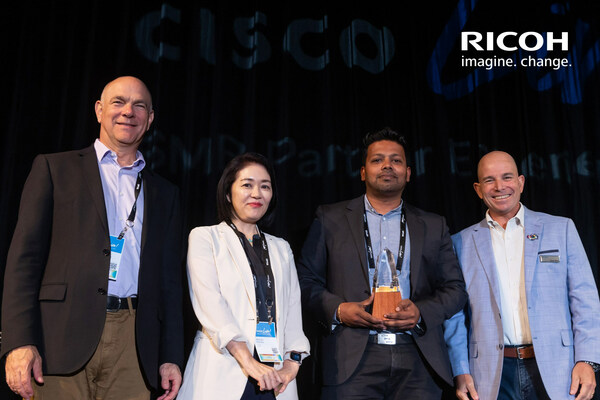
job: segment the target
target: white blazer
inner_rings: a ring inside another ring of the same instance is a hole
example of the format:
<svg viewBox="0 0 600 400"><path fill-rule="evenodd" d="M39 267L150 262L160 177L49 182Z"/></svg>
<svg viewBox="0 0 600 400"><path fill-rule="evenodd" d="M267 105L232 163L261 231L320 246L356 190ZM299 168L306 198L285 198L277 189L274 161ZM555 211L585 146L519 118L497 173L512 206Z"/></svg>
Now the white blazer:
<svg viewBox="0 0 600 400"><path fill-rule="evenodd" d="M196 315L203 328L197 332L192 350L185 371L182 386L177 399L200 399L239 400L247 383L247 376L225 346L232 340L245 341L250 352L254 352L256 325L256 301L252 274L247 258L237 234L223 221L220 225L194 228L190 233L187 261L187 269L191 300ZM265 234L272 266L275 284L277 335L279 350L282 355L292 351L309 354L310 345L302 329L300 290L293 255L289 244L283 239ZM285 399L298 399L295 379L278 398ZM281 369L283 363L276 363L274 368Z"/></svg>

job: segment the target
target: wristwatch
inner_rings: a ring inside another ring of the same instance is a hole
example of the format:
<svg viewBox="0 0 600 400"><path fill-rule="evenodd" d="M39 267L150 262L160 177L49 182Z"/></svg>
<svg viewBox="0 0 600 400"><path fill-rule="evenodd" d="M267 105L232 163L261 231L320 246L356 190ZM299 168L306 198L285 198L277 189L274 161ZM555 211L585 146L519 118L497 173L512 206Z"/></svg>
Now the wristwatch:
<svg viewBox="0 0 600 400"><path fill-rule="evenodd" d="M582 360L581 362L585 363L591 366L594 372L596 372L600 371L600 364L589 361Z"/></svg>
<svg viewBox="0 0 600 400"><path fill-rule="evenodd" d="M302 363L302 354L297 352L292 351L287 354L286 355L285 359L289 359L296 362L301 365Z"/></svg>

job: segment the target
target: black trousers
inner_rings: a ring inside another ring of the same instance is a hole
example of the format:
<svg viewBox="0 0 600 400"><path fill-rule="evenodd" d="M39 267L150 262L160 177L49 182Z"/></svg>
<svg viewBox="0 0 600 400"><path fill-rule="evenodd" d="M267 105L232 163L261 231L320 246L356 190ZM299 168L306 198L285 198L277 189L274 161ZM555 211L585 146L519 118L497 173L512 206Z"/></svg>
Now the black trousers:
<svg viewBox="0 0 600 400"><path fill-rule="evenodd" d="M243 394L242 395L241 400L275 400L274 390L264 391L260 391L257 381L252 378L248 378L246 386Z"/></svg>
<svg viewBox="0 0 600 400"><path fill-rule="evenodd" d="M356 370L348 380L340 385L330 386L324 386L321 393L321 399L328 400L345 399L441 399L443 390L450 388L426 363L422 358L416 345L412 342L390 345L368 343L362 358Z"/></svg>

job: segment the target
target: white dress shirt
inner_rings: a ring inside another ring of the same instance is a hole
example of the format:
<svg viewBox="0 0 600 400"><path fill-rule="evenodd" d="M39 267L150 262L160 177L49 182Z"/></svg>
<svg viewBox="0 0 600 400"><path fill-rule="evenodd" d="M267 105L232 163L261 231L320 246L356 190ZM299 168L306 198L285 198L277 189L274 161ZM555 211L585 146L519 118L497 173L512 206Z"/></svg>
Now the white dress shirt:
<svg viewBox="0 0 600 400"><path fill-rule="evenodd" d="M527 302L525 290L524 267L524 209L521 204L517 215L508 221L505 229L491 218L488 211L485 216L490 228L492 245L494 253L495 263L497 269L501 301L501 317L503 328L505 345L519 345L532 343L527 311Z"/></svg>

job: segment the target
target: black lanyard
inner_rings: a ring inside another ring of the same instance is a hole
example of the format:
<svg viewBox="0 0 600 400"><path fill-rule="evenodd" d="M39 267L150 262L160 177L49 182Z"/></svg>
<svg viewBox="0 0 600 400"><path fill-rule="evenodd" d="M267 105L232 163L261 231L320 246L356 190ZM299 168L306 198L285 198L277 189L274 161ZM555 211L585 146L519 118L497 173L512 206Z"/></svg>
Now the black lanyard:
<svg viewBox="0 0 600 400"><path fill-rule="evenodd" d="M266 238L263 233L259 231L260 244L262 248L262 261L258 256L255 250L250 244L243 233L240 232L234 224L230 222L230 226L238 236L247 257L252 272L256 295L257 311L257 323L266 319L269 323L273 322L273 315L275 311L275 300L274 281Z"/></svg>
<svg viewBox="0 0 600 400"><path fill-rule="evenodd" d="M133 205L129 215L121 232L118 237L118 240L121 240L126 232L129 228L133 227L136 213L137 209L137 200L141 190L142 180L142 175L141 171L138 173L134 191L135 196Z"/></svg>
<svg viewBox="0 0 600 400"><path fill-rule="evenodd" d="M403 206L401 210L400 232L400 236L397 263L396 264L397 270L401 271L405 252L406 234L406 227L405 210ZM364 231L365 241L367 248L368 260L369 268L375 268L375 264L370 234L368 225L367 214L366 209L363 216L364 224Z"/></svg>

